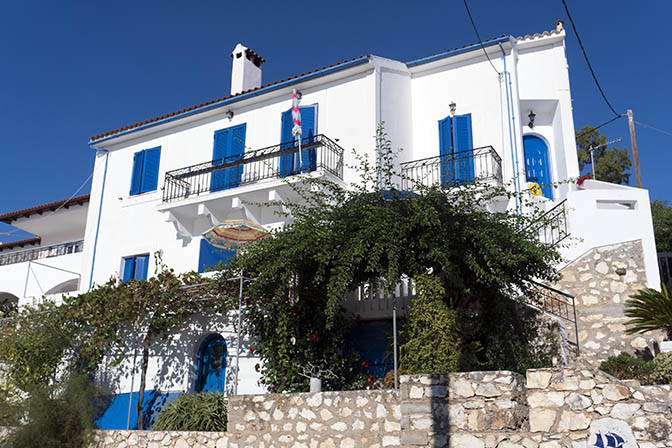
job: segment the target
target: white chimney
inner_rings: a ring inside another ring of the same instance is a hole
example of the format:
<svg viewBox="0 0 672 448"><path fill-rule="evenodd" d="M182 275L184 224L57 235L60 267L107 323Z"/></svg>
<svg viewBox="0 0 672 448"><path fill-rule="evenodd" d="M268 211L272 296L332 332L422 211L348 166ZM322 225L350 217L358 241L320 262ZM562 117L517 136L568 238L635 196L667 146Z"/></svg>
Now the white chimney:
<svg viewBox="0 0 672 448"><path fill-rule="evenodd" d="M257 88L261 86L261 65L266 61L262 57L252 50L238 43L234 49L231 55L233 59L231 81L231 95L235 95L244 91Z"/></svg>

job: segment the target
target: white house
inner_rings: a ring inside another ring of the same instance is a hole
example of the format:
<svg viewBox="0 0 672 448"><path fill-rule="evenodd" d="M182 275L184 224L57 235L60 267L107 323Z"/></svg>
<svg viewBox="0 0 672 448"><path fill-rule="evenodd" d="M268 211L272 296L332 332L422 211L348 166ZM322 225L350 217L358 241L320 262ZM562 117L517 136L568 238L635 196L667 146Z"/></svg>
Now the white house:
<svg viewBox="0 0 672 448"><path fill-rule="evenodd" d="M377 126L382 123L395 148L403 148L397 163L406 177L422 182L482 179L523 191L540 187L541 195L535 198L540 207L556 215L564 233L546 236L555 242L567 233L577 238L575 244L562 250L568 263L595 247L641 239L648 286L658 286L659 278L647 191L589 180L580 187L566 180L579 178L563 22L558 21L552 31L521 37L505 36L404 62L367 54L272 83L262 84L263 57L238 43L232 54L231 95L96 135L89 142L96 155L90 203L87 214L79 290L83 292L113 276L144 278L155 270L152 254L161 249L164 262L178 271L204 270L220 257L200 236L205 230L225 219L245 218L271 228L284 223L273 210L248 204L293 197L294 191L286 183L296 181L296 173L308 173L346 184L355 180L353 147L376 163L375 140ZM167 395L207 388L199 354L214 353L226 373L226 389L231 390L231 367L236 346L232 323L224 319L202 317L179 337L178 367L168 369L158 347L152 358L148 388ZM257 361L243 345L238 393L262 392L254 366ZM293 88L300 92L303 135L301 155L291 137L291 100ZM117 385L119 394L128 394L138 382L128 373ZM125 416L128 395L115 411ZM514 200L504 206L526 212Z"/></svg>

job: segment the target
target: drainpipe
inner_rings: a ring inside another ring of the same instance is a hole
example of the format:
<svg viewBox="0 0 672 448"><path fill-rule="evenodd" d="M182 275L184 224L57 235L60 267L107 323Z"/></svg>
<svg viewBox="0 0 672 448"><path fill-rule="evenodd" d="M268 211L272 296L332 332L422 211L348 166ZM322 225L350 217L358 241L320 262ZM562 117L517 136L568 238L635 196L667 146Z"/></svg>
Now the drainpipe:
<svg viewBox="0 0 672 448"><path fill-rule="evenodd" d="M90 290L92 286L92 282L94 269L98 237L101 217L105 186L106 176L108 165L109 154L109 150L96 148L90 145L90 148L96 151L105 151L105 163L104 170L99 207L96 226L93 249L92 260L89 283L88 289Z"/></svg>
<svg viewBox="0 0 672 448"><path fill-rule="evenodd" d="M511 86L510 75L507 70L506 61L506 55L501 42L499 46L502 53L502 57L504 68L503 72L506 92L508 121L511 158L514 168L513 172L514 188L516 192L516 211L518 215L522 215L522 207L520 201L520 191L521 193L518 168L519 169L518 155L517 140L514 136L515 128L515 118L512 113L512 108L513 108L510 88Z"/></svg>

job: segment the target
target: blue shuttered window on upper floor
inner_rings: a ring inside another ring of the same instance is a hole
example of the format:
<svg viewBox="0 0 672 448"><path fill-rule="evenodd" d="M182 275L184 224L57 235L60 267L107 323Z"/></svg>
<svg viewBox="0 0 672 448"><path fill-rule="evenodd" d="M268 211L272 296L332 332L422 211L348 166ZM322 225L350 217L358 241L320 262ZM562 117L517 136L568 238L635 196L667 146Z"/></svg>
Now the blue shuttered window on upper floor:
<svg viewBox="0 0 672 448"><path fill-rule="evenodd" d="M474 180L474 159L471 114L445 117L447 118L439 121L439 135L441 162L440 166L441 174L441 181L443 185L459 184Z"/></svg>
<svg viewBox="0 0 672 448"><path fill-rule="evenodd" d="M147 254L132 256L122 258L122 279L124 282L131 279L140 280L146 280L148 271L149 255Z"/></svg>
<svg viewBox="0 0 672 448"><path fill-rule="evenodd" d="M137 152L134 155L130 195L135 195L156 190L158 185L159 169L160 161L161 147L157 147Z"/></svg>
<svg viewBox="0 0 672 448"><path fill-rule="evenodd" d="M280 161L280 176L284 177L302 172L314 171L316 168L316 149L302 150L300 153L295 150L298 145L298 139L292 135L293 123L291 109L282 113L281 141L282 145L281 150L295 151L289 154L281 156ZM302 144L309 144L317 133L317 104L300 107L302 136L301 134Z"/></svg>
<svg viewBox="0 0 672 448"><path fill-rule="evenodd" d="M220 249L212 245L206 240L202 238L200 245L198 267L198 272L201 273L214 270L221 266L226 266L233 258L236 252L235 250Z"/></svg>
<svg viewBox="0 0 672 448"><path fill-rule="evenodd" d="M212 164L215 166L225 165L227 166L212 172L210 190L213 191L236 187L240 184L243 170L243 164L239 163L245 151L246 124L242 124L234 127L216 131L214 136Z"/></svg>

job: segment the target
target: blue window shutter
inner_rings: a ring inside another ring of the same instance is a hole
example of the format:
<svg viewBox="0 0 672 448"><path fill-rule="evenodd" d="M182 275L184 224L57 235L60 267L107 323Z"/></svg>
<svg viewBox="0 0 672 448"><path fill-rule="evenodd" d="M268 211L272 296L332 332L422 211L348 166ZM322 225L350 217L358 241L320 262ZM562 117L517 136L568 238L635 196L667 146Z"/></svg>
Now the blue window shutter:
<svg viewBox="0 0 672 448"><path fill-rule="evenodd" d="M144 159L140 192L142 193L156 190L158 183L160 159L161 147L157 147L155 148L144 150Z"/></svg>
<svg viewBox="0 0 672 448"><path fill-rule="evenodd" d="M135 269L134 278L137 280L147 280L147 274L149 257L150 256L146 255L135 256Z"/></svg>
<svg viewBox="0 0 672 448"><path fill-rule="evenodd" d="M223 265L227 265L236 253L236 251L217 248L209 243L206 239L201 239L198 266L198 272L201 273L214 269L220 261Z"/></svg>
<svg viewBox="0 0 672 448"><path fill-rule="evenodd" d="M123 258L122 276L122 280L125 282L133 278L135 270L135 257Z"/></svg>
<svg viewBox="0 0 672 448"><path fill-rule="evenodd" d="M226 129L215 132L214 138L213 155L213 166L217 166L222 165L229 152L229 146L231 142L231 133L230 129ZM225 188L225 174L223 169L211 172L211 191L217 191Z"/></svg>
<svg viewBox="0 0 672 448"><path fill-rule="evenodd" d="M230 142L228 148L227 158L226 162L240 161L245 150L246 125L244 124L230 129ZM225 178L225 184L228 188L238 186L240 183L243 167L242 163L226 169Z"/></svg>
<svg viewBox="0 0 672 448"><path fill-rule="evenodd" d="M292 134L293 122L291 112L291 108L282 114L281 141L281 150L285 150L294 148L293 142L294 138ZM280 177L285 177L294 173L294 154L292 153L280 157L279 166L279 173Z"/></svg>
<svg viewBox="0 0 672 448"><path fill-rule="evenodd" d="M451 124L452 120L450 116L444 119L439 121L439 132L440 154L442 156L440 162L440 168L441 184L446 186L452 183L454 178L453 173L452 146Z"/></svg>
<svg viewBox="0 0 672 448"><path fill-rule="evenodd" d="M143 169L144 155L145 155L144 151L139 151L134 154L133 164L132 179L131 184L130 195L138 195L141 191L141 185Z"/></svg>
<svg viewBox="0 0 672 448"><path fill-rule="evenodd" d="M313 141L313 137L317 134L317 123L316 118L317 105L313 105L300 108L301 112L302 143L309 143ZM304 172L312 171L316 169L316 149L311 149L306 151L301 151L301 171Z"/></svg>
<svg viewBox="0 0 672 448"><path fill-rule="evenodd" d="M463 152L473 150L471 114L467 114L453 117L454 151L457 154L455 162L455 177L457 181L470 181L474 179L474 158L473 151L467 153Z"/></svg>

